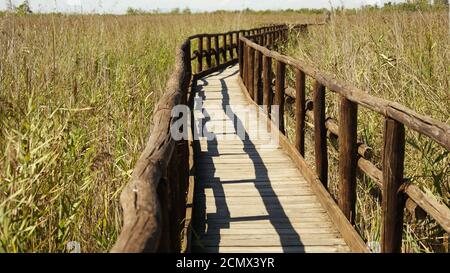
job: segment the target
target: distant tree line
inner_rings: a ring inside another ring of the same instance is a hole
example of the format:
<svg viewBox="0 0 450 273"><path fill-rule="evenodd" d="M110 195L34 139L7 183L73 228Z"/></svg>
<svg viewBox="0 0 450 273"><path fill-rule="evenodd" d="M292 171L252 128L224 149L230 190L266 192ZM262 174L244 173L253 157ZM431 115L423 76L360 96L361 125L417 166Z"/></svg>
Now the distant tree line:
<svg viewBox="0 0 450 273"><path fill-rule="evenodd" d="M17 6L14 5L11 0L7 0L6 3L6 12L12 12L21 15L31 14L32 12L30 4L28 0L24 0L22 3Z"/></svg>
<svg viewBox="0 0 450 273"><path fill-rule="evenodd" d="M373 5L365 5L357 9L347 9L343 7L338 7L332 9L336 12L355 12L358 10L393 10L406 11L429 10L445 8L448 8L449 0L436 0L432 1L426 0L409 0L406 2L400 3L388 2L381 6L377 4ZM305 8L297 9L269 10L254 10L250 8L247 8L243 10L218 10L210 12L196 12L199 13L210 13L214 14L235 13L261 14L278 13L290 13L313 14L325 14L330 11L326 8L314 9ZM159 9L149 10L145 10L129 7L127 10L128 15L158 14L192 14L191 10L188 8L183 9L177 8L167 11L162 11Z"/></svg>
<svg viewBox="0 0 450 273"><path fill-rule="evenodd" d="M188 8L187 7L183 9L177 8L175 8L167 12L164 12L159 9L147 10L146 10L130 7L129 6L126 12L127 15L135 15L154 14L191 14L191 10Z"/></svg>
<svg viewBox="0 0 450 273"><path fill-rule="evenodd" d="M377 4L373 5L367 5L362 7L362 9L373 9L396 10L411 11L424 10L444 8L448 8L449 0L436 0L432 1L426 0L409 0L402 3L398 3L388 2L384 3L383 7L378 6Z"/></svg>

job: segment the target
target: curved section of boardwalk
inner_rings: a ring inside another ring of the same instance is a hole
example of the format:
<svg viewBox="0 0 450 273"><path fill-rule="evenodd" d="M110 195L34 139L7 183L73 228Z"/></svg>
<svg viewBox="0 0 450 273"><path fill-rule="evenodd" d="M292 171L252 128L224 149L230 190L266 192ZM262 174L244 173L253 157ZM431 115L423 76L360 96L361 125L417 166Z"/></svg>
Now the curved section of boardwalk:
<svg viewBox="0 0 450 273"><path fill-rule="evenodd" d="M195 120L204 126L203 132L216 137L212 140L200 139L196 146L196 180L194 202L194 212L192 240L192 251L197 252L348 252L349 249L310 187L287 154L279 147L270 145L271 135L267 127L260 124L268 124L263 117L253 118L241 110L250 107L237 82L238 66L231 66L224 70L211 74L207 77L198 80L196 90L197 94ZM240 139L236 135L240 128L244 129L245 139ZM255 130L256 122L261 125Z"/></svg>

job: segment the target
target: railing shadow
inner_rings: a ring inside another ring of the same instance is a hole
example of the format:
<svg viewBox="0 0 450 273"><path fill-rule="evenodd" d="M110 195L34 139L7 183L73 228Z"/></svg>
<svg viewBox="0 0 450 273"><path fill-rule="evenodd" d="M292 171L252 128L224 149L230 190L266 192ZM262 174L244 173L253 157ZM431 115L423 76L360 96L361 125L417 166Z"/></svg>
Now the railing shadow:
<svg viewBox="0 0 450 273"><path fill-rule="evenodd" d="M227 84L226 79L235 75L238 71L234 73L220 78L222 100L220 106L225 113L227 118L232 121L235 132L242 131L244 139L238 137L243 145L242 154L247 154L255 170L253 179L246 179L222 181L220 177L215 176L216 169L213 160L214 157L220 155L217 138L207 141L207 154L202 155L202 164L206 164L208 168L203 168L207 173L198 173L199 177L205 178L197 185L197 192L195 206L198 220L195 229L199 234L200 240L198 240L196 251L203 252L207 246L208 252L218 252L221 239L220 230L230 228L230 222L238 222L264 220L268 220L275 230L279 238L281 247L286 252L290 246L303 246L300 237L295 230L284 210L279 199L270 182L269 171L257 148L257 144L254 143L249 134L248 128L245 128L242 121L231 107L227 109L230 104L230 97ZM237 183L253 183L259 194L267 212L267 215L260 215L240 217L231 217L223 185ZM205 190L208 186L202 186L206 180L205 179L209 179L208 182L213 183L212 189L215 202L216 212L206 214L206 199ZM211 218L218 219L212 224L206 225L206 219ZM203 121L203 126L212 119L204 112L206 117ZM207 245L202 244L201 237L208 237ZM204 101L205 97L204 88L199 94ZM205 79L201 79L203 86L209 85ZM267 183L261 183L261 181L267 181Z"/></svg>

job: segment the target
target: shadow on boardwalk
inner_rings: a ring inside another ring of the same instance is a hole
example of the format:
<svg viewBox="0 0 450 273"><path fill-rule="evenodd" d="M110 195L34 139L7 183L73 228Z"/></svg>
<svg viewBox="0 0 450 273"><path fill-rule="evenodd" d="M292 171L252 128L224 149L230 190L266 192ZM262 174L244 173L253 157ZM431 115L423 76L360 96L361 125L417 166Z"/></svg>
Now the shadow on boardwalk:
<svg viewBox="0 0 450 273"><path fill-rule="evenodd" d="M221 155L216 137L214 139L207 142L207 153L201 154L201 164L208 167L208 175L197 169L197 179L195 200L194 221L193 252L218 252L221 239L220 232L223 229L229 229L232 222L247 222L264 220L268 220L275 230L279 238L280 244L283 250L287 251L288 247L297 246L302 246L301 238L295 230L284 210L277 195L271 185L268 170L255 144L250 138L247 129L244 129L245 138L240 140L243 145L243 150L237 154L245 154L249 156L254 168L254 178L250 179L245 179L221 181L221 178L215 176L216 168L212 159ZM267 215L260 215L240 217L231 217L227 200L223 186L225 184L236 184L239 183L252 183L258 191L261 199L267 211ZM244 124L238 114L225 108L231 103L226 79L235 75L238 71L232 74L219 77L221 89L222 100L219 105L226 114L226 118L232 121L235 132L244 128ZM216 210L216 213L206 213L206 199L205 188L212 187ZM207 77L199 80L201 84L197 86L197 91L199 96L203 101L206 99L205 88L208 84ZM201 122L203 126L200 128L205 128L205 124L211 120L206 109L202 109L205 117ZM212 74L209 77L221 75L223 71ZM197 151L200 151L200 145L197 140ZM213 132L206 132L215 136L217 135ZM210 182L214 183L214 187L209 186ZM267 183L261 183L261 181L267 181ZM207 240L201 240L207 238Z"/></svg>

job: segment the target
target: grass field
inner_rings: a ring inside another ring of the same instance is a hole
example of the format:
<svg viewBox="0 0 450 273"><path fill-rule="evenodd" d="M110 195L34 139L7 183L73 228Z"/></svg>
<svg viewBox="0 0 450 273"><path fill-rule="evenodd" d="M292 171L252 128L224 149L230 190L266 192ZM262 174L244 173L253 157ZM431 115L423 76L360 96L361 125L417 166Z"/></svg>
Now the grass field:
<svg viewBox="0 0 450 273"><path fill-rule="evenodd" d="M0 182L0 251L15 252L57 252L66 250L67 241L79 241L83 252L106 251L111 247L121 226L121 213L118 200L122 187L128 182L133 166L147 139L153 106L163 92L166 81L171 72L176 46L189 35L206 32L216 32L252 27L259 24L299 18L292 15L281 18L275 14L248 16L237 14L198 15L106 16L95 15L89 16L40 15L22 16L7 15L0 18Z"/></svg>
<svg viewBox="0 0 450 273"><path fill-rule="evenodd" d="M0 252L64 252L69 241L79 241L83 252L104 252L110 249L120 230L122 218L118 197L123 187L129 180L134 164L148 137L150 119L154 105L163 92L166 81L172 70L175 47L190 34L225 31L251 27L266 23L319 21L325 15L303 15L294 13L242 14L226 14L113 16L109 15L38 15L24 16L4 15L0 19ZM367 14L335 16L327 26L310 28L310 35L293 41L282 50L377 95L403 103L419 112L449 123L449 51L448 14L441 12L425 13L394 13L387 15L372 12ZM449 190L449 156L429 141L408 132L407 174L417 183L439 195L448 206ZM428 219L420 223L409 223L405 237L405 251L440 251L443 232ZM368 193L371 185L364 178L360 188L358 226L365 239L376 241L379 236L379 206ZM376 156L380 156L382 119L361 109L359 133L374 150ZM335 115L336 99L330 96L329 114Z"/></svg>

